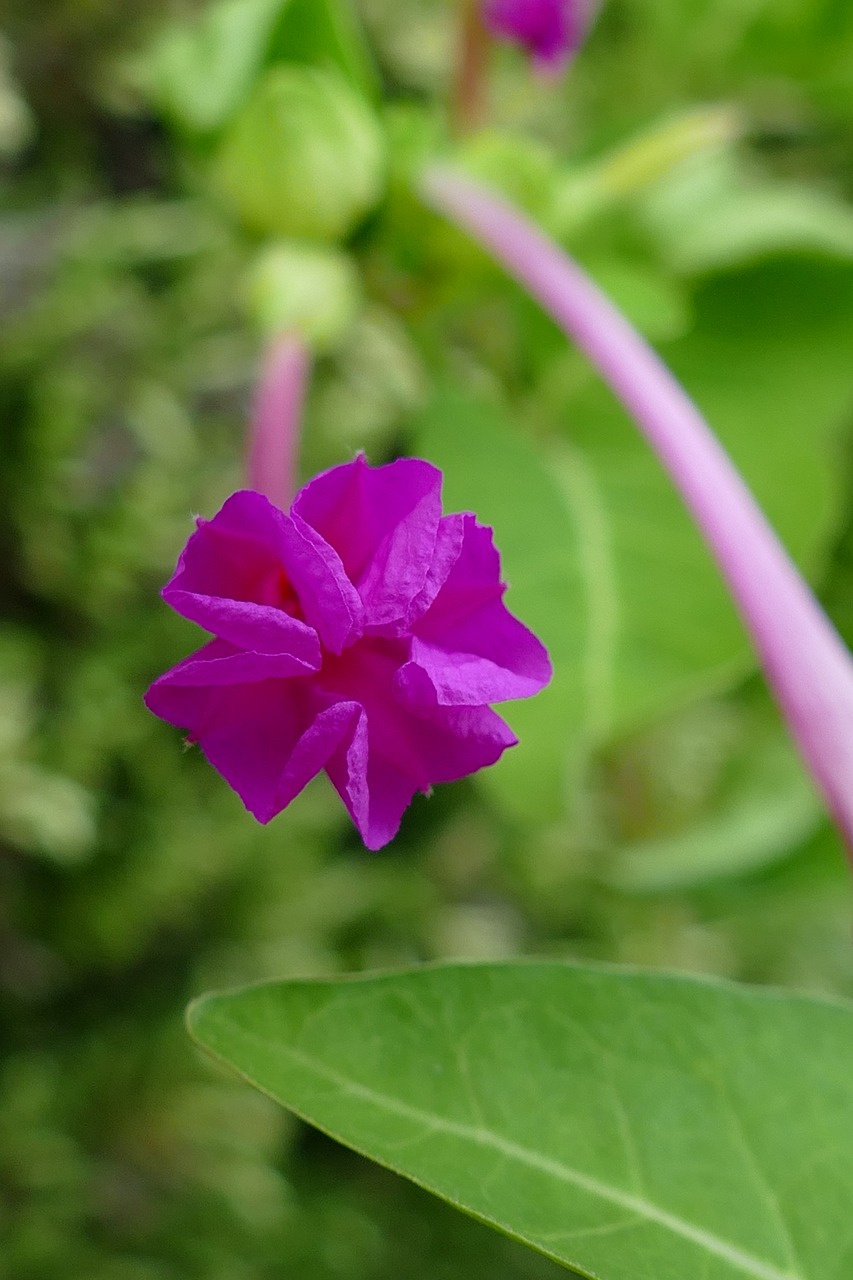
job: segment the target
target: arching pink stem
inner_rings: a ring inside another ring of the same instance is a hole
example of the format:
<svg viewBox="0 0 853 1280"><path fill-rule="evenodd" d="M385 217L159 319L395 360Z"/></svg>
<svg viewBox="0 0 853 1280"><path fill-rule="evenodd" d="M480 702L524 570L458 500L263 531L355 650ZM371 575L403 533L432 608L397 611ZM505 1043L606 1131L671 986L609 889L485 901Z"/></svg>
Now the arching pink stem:
<svg viewBox="0 0 853 1280"><path fill-rule="evenodd" d="M773 531L755 499L701 414L663 362L576 263L514 208L478 185L446 171L432 170L423 181L427 201L465 229L508 269L586 354L628 410L670 474L714 554L735 599L803 759L822 790L849 848L853 851L853 659Z"/></svg>

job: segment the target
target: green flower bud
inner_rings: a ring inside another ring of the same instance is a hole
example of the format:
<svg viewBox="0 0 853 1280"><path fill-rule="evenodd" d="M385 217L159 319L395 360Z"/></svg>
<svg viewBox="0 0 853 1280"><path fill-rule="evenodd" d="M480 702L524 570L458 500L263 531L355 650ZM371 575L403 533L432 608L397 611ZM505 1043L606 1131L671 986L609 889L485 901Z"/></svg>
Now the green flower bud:
<svg viewBox="0 0 853 1280"><path fill-rule="evenodd" d="M353 90L338 72L312 67L279 64L265 75L225 135L218 160L219 185L246 226L253 232L330 241L344 237L380 198L384 172L384 141L377 118L366 101Z"/></svg>
<svg viewBox="0 0 853 1280"><path fill-rule="evenodd" d="M315 349L327 349L337 344L350 328L358 311L361 299L358 275L351 258L336 249L290 242L277 242L265 249L256 260L248 280L248 306L252 317L266 339L295 328Z"/></svg>

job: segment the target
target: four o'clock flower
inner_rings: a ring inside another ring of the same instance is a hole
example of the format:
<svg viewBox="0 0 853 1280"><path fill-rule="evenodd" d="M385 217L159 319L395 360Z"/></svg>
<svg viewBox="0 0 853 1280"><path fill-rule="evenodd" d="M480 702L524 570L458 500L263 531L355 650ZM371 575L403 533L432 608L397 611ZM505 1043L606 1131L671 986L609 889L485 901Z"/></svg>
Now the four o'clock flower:
<svg viewBox="0 0 853 1280"><path fill-rule="evenodd" d="M634 418L670 474L705 537L729 585L802 756L822 790L851 851L853 847L853 659L779 541L745 483L694 404L654 352L576 264L515 209L485 189L449 172L431 171L424 182L426 198L483 244L530 292L589 357Z"/></svg>
<svg viewBox="0 0 853 1280"><path fill-rule="evenodd" d="M155 681L144 699L154 714L185 730L259 821L266 823L290 803L314 775L325 769L368 847L376 850L392 839L415 792L429 792L433 784L459 779L495 762L517 738L489 704L534 695L550 680L551 666L542 644L504 606L499 557L490 530L469 514L441 514L441 472L426 461L407 458L373 469L362 456L315 477L284 510L305 373L304 351L289 338L271 350L257 402L248 471L255 488L234 493L210 521L200 518L163 593L166 603L212 635L208 643Z"/></svg>
<svg viewBox="0 0 853 1280"><path fill-rule="evenodd" d="M495 35L517 41L529 51L537 68L546 73L559 74L583 41L591 16L592 0L484 0L483 12L486 23Z"/></svg>

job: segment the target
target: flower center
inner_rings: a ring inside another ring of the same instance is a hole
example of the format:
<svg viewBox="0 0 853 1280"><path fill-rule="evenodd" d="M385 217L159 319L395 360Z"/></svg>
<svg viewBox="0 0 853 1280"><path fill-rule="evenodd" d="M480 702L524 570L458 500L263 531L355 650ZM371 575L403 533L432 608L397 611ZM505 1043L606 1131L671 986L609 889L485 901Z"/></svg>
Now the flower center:
<svg viewBox="0 0 853 1280"><path fill-rule="evenodd" d="M275 587L275 604L291 616L301 621L305 621L305 616L301 603L294 587L283 567L279 567Z"/></svg>

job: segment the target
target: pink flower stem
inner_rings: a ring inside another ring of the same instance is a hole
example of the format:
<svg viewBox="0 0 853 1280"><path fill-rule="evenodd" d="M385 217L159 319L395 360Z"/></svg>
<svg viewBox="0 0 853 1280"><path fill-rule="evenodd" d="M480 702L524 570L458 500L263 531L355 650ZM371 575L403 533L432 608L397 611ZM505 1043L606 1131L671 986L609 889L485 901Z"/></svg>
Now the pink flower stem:
<svg viewBox="0 0 853 1280"><path fill-rule="evenodd" d="M253 404L246 469L248 485L253 490L262 494L283 510L288 510L296 489L296 475L302 412L310 372L311 358L305 342L296 333L287 333L275 340L266 354Z"/></svg>
<svg viewBox="0 0 853 1280"><path fill-rule="evenodd" d="M637 423L672 478L707 541L730 588L803 759L822 790L849 849L853 852L853 659L780 542L738 471L697 409L662 361L576 263L516 210L480 186L445 170L430 170L422 185L428 202L463 227L521 282L594 364Z"/></svg>

